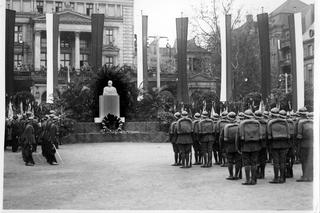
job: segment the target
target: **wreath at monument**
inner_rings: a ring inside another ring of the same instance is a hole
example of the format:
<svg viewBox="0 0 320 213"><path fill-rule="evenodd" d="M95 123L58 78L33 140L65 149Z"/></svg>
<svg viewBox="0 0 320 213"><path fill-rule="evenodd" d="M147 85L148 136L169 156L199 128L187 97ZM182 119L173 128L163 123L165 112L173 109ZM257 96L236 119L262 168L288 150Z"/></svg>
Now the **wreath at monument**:
<svg viewBox="0 0 320 213"><path fill-rule="evenodd" d="M118 133L123 131L123 123L120 118L114 115L109 113L107 116L105 116L101 123L102 127L101 131L106 134L114 133Z"/></svg>

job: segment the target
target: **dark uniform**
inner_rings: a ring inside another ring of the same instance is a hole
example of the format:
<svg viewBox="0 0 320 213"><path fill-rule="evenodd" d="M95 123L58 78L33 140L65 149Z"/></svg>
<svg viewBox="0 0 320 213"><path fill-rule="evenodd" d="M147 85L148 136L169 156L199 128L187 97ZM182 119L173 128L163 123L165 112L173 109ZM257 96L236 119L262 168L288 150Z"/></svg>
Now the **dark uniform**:
<svg viewBox="0 0 320 213"><path fill-rule="evenodd" d="M220 158L219 160L219 141L216 136L216 130L219 117L220 116L216 113L214 113L213 118L212 117L214 124L214 137L215 135L213 146L212 148L213 152L213 156L215 160L214 166L215 165L219 165L221 160Z"/></svg>
<svg viewBox="0 0 320 213"><path fill-rule="evenodd" d="M263 116L262 112L258 110L259 111L256 111L254 115L256 119L260 124L261 145L261 149L259 152L258 161L257 174L257 178L261 178L264 179L265 177L265 167L267 159L267 120L263 118Z"/></svg>
<svg viewBox="0 0 320 213"><path fill-rule="evenodd" d="M42 149L42 154L46 159L48 163L52 165L57 164L57 161L55 157L55 153L56 151L53 145L51 137L52 137L52 133L51 126L52 124L50 120L48 120L44 122L42 126L41 141L42 141L41 145Z"/></svg>
<svg viewBox="0 0 320 213"><path fill-rule="evenodd" d="M295 161L295 152L294 147L296 134L295 131L295 125L292 119L288 118L284 113L286 112L283 110L282 109L279 113L281 118L286 119L287 119L287 121L289 126L290 142L289 140L290 144L286 158L286 178L293 178L293 165Z"/></svg>
<svg viewBox="0 0 320 213"><path fill-rule="evenodd" d="M193 133L192 126L192 120L188 118L187 119L188 113L184 111L182 113L182 118L177 121L177 133L178 137L177 138L177 142L181 156L182 160L182 167L180 168L187 168L191 167L190 158L190 153L192 152L191 147L193 143L192 134Z"/></svg>
<svg viewBox="0 0 320 213"><path fill-rule="evenodd" d="M243 165L245 169L246 181L242 185L255 185L257 181L257 177L256 174L258 161L259 151L261 150L261 146L260 123L253 119L253 114L251 110L246 110L244 114L246 119L240 122L239 127L239 139L242 155L242 159ZM251 172L251 178L250 175L250 170Z"/></svg>
<svg viewBox="0 0 320 213"><path fill-rule="evenodd" d="M241 178L240 176L241 166L241 155L236 145L236 141L238 136L238 124L236 121L236 115L234 112L230 112L227 117L229 121L229 124L226 124L223 129L220 135L219 141L220 145L221 148L225 150L227 155L228 165L229 177L225 179L232 180L237 180ZM235 174L233 171L233 165L235 165Z"/></svg>
<svg viewBox="0 0 320 213"><path fill-rule="evenodd" d="M271 149L273 161L274 173L274 179L269 183L284 183L285 181L285 176L286 158L288 150L290 147L290 138L289 127L288 123L286 119L278 118L279 114L279 110L275 108L274 107L271 111L272 117L274 118L269 121L267 126L268 138L269 145ZM280 171L280 179L279 176L279 169Z"/></svg>
<svg viewBox="0 0 320 213"><path fill-rule="evenodd" d="M194 165L200 165L202 160L201 151L199 131L199 127L200 115L199 113L196 113L194 116L195 119L192 124L193 126L193 147L194 151L195 161Z"/></svg>
<svg viewBox="0 0 320 213"><path fill-rule="evenodd" d="M306 118L306 113L307 113L305 108L299 110L299 114L300 113L302 118L298 121L297 130L297 138L298 142L300 145L300 153L301 151L300 157L302 168L302 177L296 181L301 182L309 182L313 181L313 120L310 118Z"/></svg>
<svg viewBox="0 0 320 213"><path fill-rule="evenodd" d="M221 116L221 119L218 121L216 126L215 129L216 141L219 142L220 133L224 127L228 122L228 120L226 120L226 116L229 114L227 112L223 112ZM219 151L218 154L221 166L226 166L226 155L225 150L221 149L221 147L219 147Z"/></svg>
<svg viewBox="0 0 320 213"><path fill-rule="evenodd" d="M200 120L199 125L199 132L201 148L202 156L204 160L204 164L200 167L206 168L207 167L212 167L212 149L214 141L214 121L208 118L208 114L205 110L202 115L203 117L204 118Z"/></svg>
<svg viewBox="0 0 320 213"><path fill-rule="evenodd" d="M17 118L16 114L13 118L14 120L12 122L12 152L16 152L18 150L19 142L20 137L22 133L22 128L20 127L20 123L17 119Z"/></svg>
<svg viewBox="0 0 320 213"><path fill-rule="evenodd" d="M171 123L169 131L169 139L172 144L173 148L174 156L175 163L171 165L174 166L182 165L181 164L181 159L178 146L176 143L177 139L177 125L176 127L177 121L175 121ZM182 116L178 112L174 115L176 119L178 119Z"/></svg>
<svg viewBox="0 0 320 213"><path fill-rule="evenodd" d="M22 156L26 166L32 166L34 165L34 161L32 155L32 148L36 142L35 139L34 133L34 129L32 125L32 121L30 120L31 121L27 122L26 126L21 138L22 142Z"/></svg>

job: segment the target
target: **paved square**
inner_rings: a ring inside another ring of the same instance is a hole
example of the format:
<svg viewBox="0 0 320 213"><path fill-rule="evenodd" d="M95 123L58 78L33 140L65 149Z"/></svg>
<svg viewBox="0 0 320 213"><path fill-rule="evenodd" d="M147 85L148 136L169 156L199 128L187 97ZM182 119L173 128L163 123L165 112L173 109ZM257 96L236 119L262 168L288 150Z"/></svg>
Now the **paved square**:
<svg viewBox="0 0 320 213"><path fill-rule="evenodd" d="M40 154L40 148L34 158L37 164L33 167L25 167L20 153L4 152L4 209L72 209L117 210L130 209L135 210L139 209L144 210L177 210L182 209L199 210L251 210L255 209L262 210L312 210L312 183L298 183L294 181L301 176L300 165L294 165L294 179L287 179L287 183L278 185L268 183L273 177L272 168L269 163L266 169L266 179L258 180L258 184L254 186L244 186L240 184L244 180L232 181L224 180L228 175L227 168L218 166L210 168L200 168L200 166L194 166L190 169L182 169L170 166L173 160L171 144L165 143L93 143L89 144L82 144L62 145L59 151L65 163L57 166L51 166L47 164Z"/></svg>

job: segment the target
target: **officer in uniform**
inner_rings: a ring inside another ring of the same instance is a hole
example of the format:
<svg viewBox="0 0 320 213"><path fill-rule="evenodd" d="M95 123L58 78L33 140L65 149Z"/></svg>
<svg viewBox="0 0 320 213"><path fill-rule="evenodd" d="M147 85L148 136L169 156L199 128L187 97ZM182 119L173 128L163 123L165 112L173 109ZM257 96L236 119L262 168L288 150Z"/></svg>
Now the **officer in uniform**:
<svg viewBox="0 0 320 213"><path fill-rule="evenodd" d="M241 121L239 125L239 137L237 141L237 147L239 139L242 156L243 165L245 169L246 181L242 185L255 185L257 182L256 169L257 171L258 158L261 147L260 123L256 120L253 119L254 115L250 109L244 112L245 120ZM251 176L249 175L251 171Z"/></svg>
<svg viewBox="0 0 320 213"><path fill-rule="evenodd" d="M215 130L215 135L216 141L219 141L220 133L224 127L228 122L227 117L228 113L229 112L225 111L221 114L221 118L217 123ZM218 152L219 160L220 160L219 164L221 164L221 167L226 167L226 156L224 150L219 147L219 154Z"/></svg>
<svg viewBox="0 0 320 213"><path fill-rule="evenodd" d="M194 151L195 161L194 165L201 165L202 158L201 154L201 150L199 134L199 122L201 117L200 113L195 113L193 123L192 122L193 128L193 147Z"/></svg>
<svg viewBox="0 0 320 213"><path fill-rule="evenodd" d="M41 135L42 141L42 155L46 158L47 162L51 165L56 165L58 164L56 159L55 157L55 153L56 151L52 142L54 142L55 141L50 138L53 137L55 135L54 130L51 129L52 122L53 118L52 114L49 119L46 121L42 127L42 137Z"/></svg>
<svg viewBox="0 0 320 213"><path fill-rule="evenodd" d="M294 123L292 119L290 119L290 116L288 116L285 110L281 110L279 113L279 117L287 120L289 127L290 140L289 141L290 146L288 150L288 152L286 156L286 169L285 174L286 178L292 178L293 176L293 165L295 160L295 156L293 144L294 144L295 127Z"/></svg>
<svg viewBox="0 0 320 213"><path fill-rule="evenodd" d="M32 149L34 145L36 142L35 140L34 129L32 125L32 123L33 117L29 117L27 123L26 121L26 126L23 133L21 138L22 140L22 156L26 166L34 166L35 163L34 162L32 155Z"/></svg>
<svg viewBox="0 0 320 213"><path fill-rule="evenodd" d="M212 149L214 141L214 121L208 118L208 113L209 112L205 111L202 114L202 118L199 123L199 131L202 156L204 160L204 164L201 167L203 168L212 167Z"/></svg>
<svg viewBox="0 0 320 213"><path fill-rule="evenodd" d="M309 118L312 117L312 113L308 119L308 114L307 109L304 107L298 110L301 117L297 125L297 138L298 142L300 145L300 157L302 169L302 176L301 178L296 181L298 182L312 182L313 180L313 120Z"/></svg>
<svg viewBox="0 0 320 213"><path fill-rule="evenodd" d="M177 120L181 118L181 114L178 112L177 111L174 115L176 121L172 122L170 126L169 133L169 139L172 144L173 148L174 156L175 163L171 165L174 166L182 165L181 164L181 159L178 146L176 143L177 139L177 129L176 123L177 125Z"/></svg>
<svg viewBox="0 0 320 213"><path fill-rule="evenodd" d="M220 135L219 141L221 145L221 147L225 150L227 155L228 165L229 176L226 180L237 180L241 178L240 176L241 166L241 157L240 152L236 146L236 142L238 135L238 124L236 121L236 114L233 112L229 112L227 116L229 123L225 125ZM233 172L233 165L235 165L235 172Z"/></svg>
<svg viewBox="0 0 320 213"><path fill-rule="evenodd" d="M215 137L216 133L217 123L219 119L219 115L216 113L214 113L212 119L214 123L214 141L212 149L213 150L213 154L215 161L214 165L219 165L221 160L219 157L219 140L218 142L216 135Z"/></svg>
<svg viewBox="0 0 320 213"><path fill-rule="evenodd" d="M271 108L271 120L267 123L268 140L271 150L273 159L274 175L274 179L269 183L284 183L285 181L286 156L287 156L288 149L290 148L290 138L289 127L288 123L286 119L279 118L279 111L277 108L273 108L272 110ZM279 169L280 171L280 179L279 176Z"/></svg>
<svg viewBox="0 0 320 213"><path fill-rule="evenodd" d="M256 110L258 111L255 111L254 116L257 121L259 121L261 129L259 130L261 130L260 135L261 133L261 149L259 152L258 161L257 174L257 178L264 179L265 177L265 168L267 157L267 122L264 118L262 113L260 110Z"/></svg>
<svg viewBox="0 0 320 213"><path fill-rule="evenodd" d="M181 156L182 160L182 167L179 168L190 168L191 166L190 159L191 147L193 143L192 136L193 131L192 128L192 121L189 117L188 119L188 114L185 110L182 113L182 118L180 118L177 122L177 133L178 137L177 138L177 142Z"/></svg>

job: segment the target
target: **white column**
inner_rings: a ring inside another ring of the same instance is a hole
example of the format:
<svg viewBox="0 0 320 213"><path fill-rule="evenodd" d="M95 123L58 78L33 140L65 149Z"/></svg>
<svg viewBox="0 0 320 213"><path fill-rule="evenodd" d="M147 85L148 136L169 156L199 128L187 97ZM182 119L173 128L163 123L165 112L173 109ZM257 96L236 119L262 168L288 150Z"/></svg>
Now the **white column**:
<svg viewBox="0 0 320 213"><path fill-rule="evenodd" d="M20 11L23 12L23 0L20 0Z"/></svg>
<svg viewBox="0 0 320 213"><path fill-rule="evenodd" d="M61 46L60 39L60 33L62 32L59 32L58 35L58 55L57 59L58 63L58 70L60 70L60 63L61 65L60 60L60 56L61 52L60 47Z"/></svg>
<svg viewBox="0 0 320 213"><path fill-rule="evenodd" d="M44 15L47 11L47 9L46 0L44 0L43 3L43 13ZM50 12L50 11L49 10L49 12Z"/></svg>
<svg viewBox="0 0 320 213"><path fill-rule="evenodd" d="M40 31L36 31L35 33L34 46L34 67L36 71L40 70L40 65L41 49L41 33Z"/></svg>
<svg viewBox="0 0 320 213"><path fill-rule="evenodd" d="M76 70L79 70L80 68L80 32L75 32L75 52L74 65Z"/></svg>
<svg viewBox="0 0 320 213"><path fill-rule="evenodd" d="M10 9L13 9L13 0L10 0Z"/></svg>

